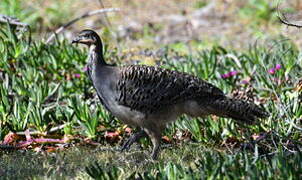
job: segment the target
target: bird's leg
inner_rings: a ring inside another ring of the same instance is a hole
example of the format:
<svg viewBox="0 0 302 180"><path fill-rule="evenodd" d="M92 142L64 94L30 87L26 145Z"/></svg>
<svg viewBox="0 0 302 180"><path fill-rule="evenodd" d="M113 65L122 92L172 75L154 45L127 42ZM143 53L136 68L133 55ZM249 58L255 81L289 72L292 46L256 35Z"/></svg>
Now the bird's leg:
<svg viewBox="0 0 302 180"><path fill-rule="evenodd" d="M134 142L138 142L140 138L141 139L143 137L145 137L147 135L144 130L140 130L140 131L136 133L131 136L130 137L123 145L121 149L121 151L128 150L129 150L131 146Z"/></svg>
<svg viewBox="0 0 302 180"><path fill-rule="evenodd" d="M155 129L151 128L153 129L145 129L145 130L151 139L153 146L152 152L151 156L153 160L156 160L158 158L158 154L160 150L161 133L161 128Z"/></svg>
<svg viewBox="0 0 302 180"><path fill-rule="evenodd" d="M153 144L153 148L151 156L153 160L156 160L158 158L158 154L160 149L160 139L158 142L158 139L155 139L155 141L152 141L154 145Z"/></svg>

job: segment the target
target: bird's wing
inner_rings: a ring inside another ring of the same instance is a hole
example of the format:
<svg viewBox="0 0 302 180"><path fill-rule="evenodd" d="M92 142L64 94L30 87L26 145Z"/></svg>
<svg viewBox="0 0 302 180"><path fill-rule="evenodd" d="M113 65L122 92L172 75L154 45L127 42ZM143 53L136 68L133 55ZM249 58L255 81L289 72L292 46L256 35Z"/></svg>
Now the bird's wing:
<svg viewBox="0 0 302 180"><path fill-rule="evenodd" d="M222 91L216 87L194 76L188 74L150 66L126 66L120 68L119 76L116 88L117 92L117 100L119 104L126 106L132 109L146 113L151 113L162 109L163 108L167 108L171 105L186 101L187 100L212 97L224 95Z"/></svg>

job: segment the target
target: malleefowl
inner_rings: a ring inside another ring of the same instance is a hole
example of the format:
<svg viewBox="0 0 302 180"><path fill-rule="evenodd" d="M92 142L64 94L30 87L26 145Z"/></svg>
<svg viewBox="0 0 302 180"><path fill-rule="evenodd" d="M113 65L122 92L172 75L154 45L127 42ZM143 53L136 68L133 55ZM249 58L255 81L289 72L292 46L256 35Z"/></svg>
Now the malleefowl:
<svg viewBox="0 0 302 180"><path fill-rule="evenodd" d="M228 117L247 124L253 124L260 118L266 118L269 114L262 108L250 102L246 102L242 100L229 98L219 89L213 85L201 79L189 74L151 66L137 65L122 66L120 67L108 65L105 61L103 55L103 47L102 42L97 33L91 30L82 30L72 42L85 44L89 47L88 64L88 74L99 97L101 102L108 111L123 122L131 126L137 127L141 129L138 133L132 135L123 146L122 150L129 149L131 145L142 137L148 135L151 139L153 146L151 157L156 160L160 147L161 135L168 122L174 121L183 114L186 114L193 117L203 117L211 114L223 117Z"/></svg>

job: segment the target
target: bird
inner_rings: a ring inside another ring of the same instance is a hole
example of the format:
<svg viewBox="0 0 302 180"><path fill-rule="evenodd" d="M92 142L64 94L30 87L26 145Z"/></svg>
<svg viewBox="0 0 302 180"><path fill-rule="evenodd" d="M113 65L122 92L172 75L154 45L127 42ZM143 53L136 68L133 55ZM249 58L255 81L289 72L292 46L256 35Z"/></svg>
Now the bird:
<svg viewBox="0 0 302 180"><path fill-rule="evenodd" d="M128 125L139 129L137 132L130 136L128 140L123 144L121 150L128 150L133 143L137 142L140 138L149 136L153 145L151 156L152 159L157 159L159 154L162 134L167 124L174 121L180 116L184 114L193 117L204 117L208 115L214 115L222 117L233 118L237 123L253 124L257 123L258 119L267 118L269 115L265 109L253 103L238 99L233 99L224 94L222 90L202 79L190 74L153 66L139 65L114 66L107 63L104 58L103 51L103 44L101 39L95 31L89 29L84 29L71 42L87 45L89 49L87 61L88 75L96 91L102 105L118 119Z"/></svg>

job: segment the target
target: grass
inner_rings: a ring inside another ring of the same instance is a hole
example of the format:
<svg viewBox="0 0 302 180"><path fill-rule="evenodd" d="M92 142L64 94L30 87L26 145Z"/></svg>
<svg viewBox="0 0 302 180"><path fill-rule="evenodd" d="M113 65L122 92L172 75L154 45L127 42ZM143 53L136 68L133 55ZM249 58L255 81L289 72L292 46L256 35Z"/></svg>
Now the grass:
<svg viewBox="0 0 302 180"><path fill-rule="evenodd" d="M273 2L271 2L263 0L249 0L244 6L244 7L239 10L239 14L243 17L241 18L249 19L251 22L259 25L265 23L263 22L268 22L274 18L275 16L274 15L275 11L273 7L275 7L276 5L273 6L273 4L277 2Z"/></svg>
<svg viewBox="0 0 302 180"><path fill-rule="evenodd" d="M47 0L43 0L38 2L34 1L28 1L25 3L20 0L4 0L0 2L0 10L1 14L7 15L19 19L21 22L28 23L34 32L42 33L42 31L49 31L55 28L60 26L64 23L66 23L66 17L70 17L74 16L74 12L69 9L74 8L72 1L68 0L61 1L57 0L53 0L50 4ZM61 8L61 11L56 10Z"/></svg>
<svg viewBox="0 0 302 180"><path fill-rule="evenodd" d="M144 179L237 179L297 179L301 178L301 153L293 154L281 153L277 153L270 156L256 156L252 153L244 151L240 152L228 153L211 149L198 143L181 143L181 144L164 149L161 156L165 158L154 162L147 159L149 151L134 150L130 153L122 153L118 151L113 147L108 145L97 148L85 147L74 147L67 150L53 153L43 153L25 152L1 153L0 174L8 179L17 179L21 178L42 179L46 178L51 179L55 178L68 179L72 178L85 179L93 178L98 179L115 179L132 179L141 177Z"/></svg>
<svg viewBox="0 0 302 180"><path fill-rule="evenodd" d="M184 116L167 128L164 135L168 138L164 141L173 147L164 148L158 162L149 161L149 152L139 150L132 153L121 153L114 151L127 136L126 127L104 110L95 99L95 92L83 69L86 63L86 51L71 45L68 40L58 41L51 45L47 45L39 41L30 41L29 34L20 34L13 28L3 26L0 30L0 141L10 132L38 131L33 137L54 137L62 139L67 138L67 144L78 146L58 153L59 145L33 145L33 150L41 149L43 153L26 152L1 152L1 173L9 178L24 176L35 178L62 176L63 177L98 177L105 179L109 177L124 178L142 177L146 179L173 179L199 177L206 179L231 179L236 178L263 179L284 178L299 179L301 170L301 121L302 115L301 98L296 87L297 78L301 77L302 67L301 54L293 44L288 41L276 41L269 47L254 45L247 51L235 51L216 46L206 50L195 51L191 55L184 52L180 53L166 46L158 56L143 52L142 60L155 56L159 64L163 67L193 74L214 84L224 91L234 95L238 92L244 97L252 95L254 102L263 104L265 108L272 115L267 119L263 120L257 125L246 127L236 124L232 120L225 118L209 117L202 119L191 118ZM117 50L106 47L106 59L111 62L124 63L120 57L126 57L128 53L117 56ZM93 149L83 150L78 144L84 143L89 139L100 143L100 153ZM237 75L227 78L221 78L221 75L231 71L237 71ZM150 147L150 142L146 139L141 142L145 151ZM108 132L117 132L119 136L115 139L107 136ZM49 130L64 124L64 128L48 134ZM53 147L57 148L55 153L44 153ZM41 158L42 166L37 162L28 162L37 158ZM51 169L54 165L64 170ZM273 74L268 73L271 68L275 68ZM275 69L277 64L281 65L281 69ZM104 151L103 146L110 149ZM20 135L21 140L26 138Z"/></svg>

